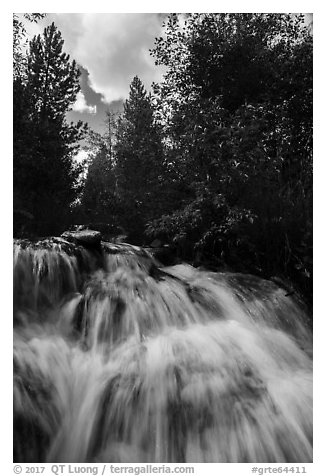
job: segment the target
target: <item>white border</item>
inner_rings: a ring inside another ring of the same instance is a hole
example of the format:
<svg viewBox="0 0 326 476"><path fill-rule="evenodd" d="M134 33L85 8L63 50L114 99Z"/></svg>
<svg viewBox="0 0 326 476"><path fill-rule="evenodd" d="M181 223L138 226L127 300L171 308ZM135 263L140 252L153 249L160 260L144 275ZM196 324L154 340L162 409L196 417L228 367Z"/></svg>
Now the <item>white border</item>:
<svg viewBox="0 0 326 476"><path fill-rule="evenodd" d="M6 2L2 7L0 16L1 52L2 67L1 72L1 132L2 144L0 158L0 185L1 227L0 238L1 262L0 285L2 301L0 353L3 366L1 374L1 415L0 472L5 475L12 473L12 308L12 153L12 12L43 11L62 13L85 12L110 13L159 12L206 12L210 11L231 12L290 12L313 13L314 31L314 219L314 305L314 429L314 463L306 466L308 475L318 475L326 474L325 422L325 387L324 383L325 337L325 327L324 304L321 300L324 293L325 257L325 197L323 193L326 181L323 132L325 125L325 79L324 68L326 53L326 43L323 35L325 28L325 8L320 1L305 2L301 1L248 2L204 1L173 1L167 0L163 2L145 2L141 1L127 2L62 2L36 2L28 3L21 1ZM215 465L196 465L196 475L207 474L221 475L238 474L242 476L251 474L251 464L225 464ZM285 466L278 463L272 467Z"/></svg>

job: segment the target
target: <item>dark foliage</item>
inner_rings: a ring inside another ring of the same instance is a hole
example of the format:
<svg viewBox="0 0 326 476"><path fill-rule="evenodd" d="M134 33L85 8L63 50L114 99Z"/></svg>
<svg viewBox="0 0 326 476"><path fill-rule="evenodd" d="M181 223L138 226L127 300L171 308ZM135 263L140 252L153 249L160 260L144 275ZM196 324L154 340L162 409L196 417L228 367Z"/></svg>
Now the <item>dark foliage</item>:
<svg viewBox="0 0 326 476"><path fill-rule="evenodd" d="M130 239L141 239L144 233L144 226L147 221L159 215L161 205L160 196L165 168L162 142L160 129L155 121L153 104L140 79L135 77L130 86L130 93L124 107L124 112L118 122L115 149L117 188L117 195L123 209L123 226L128 229Z"/></svg>
<svg viewBox="0 0 326 476"><path fill-rule="evenodd" d="M35 222L39 228L50 230L44 223L50 216L53 223L64 224L72 216L62 216L76 197L73 219L75 223L92 223L113 230L120 230L132 243L145 244L157 238L174 250L175 258L210 267L255 273L268 278L279 279L305 296L308 301L312 301L312 34L302 15L278 14L209 14L170 15L166 21L164 36L157 38L152 54L157 64L165 66L166 72L161 84L154 84L152 94L147 94L139 77L133 79L123 113L118 119L108 112L107 132L102 136L91 131L88 136L89 149L92 153L87 175L80 194L77 185L78 172L71 159L83 126L66 124L65 116L79 89L77 67L62 52L62 38L53 25L31 43L25 69L16 68L14 80L14 149L15 197L17 221ZM16 21L16 39L24 32ZM21 54L16 40L16 58Z"/></svg>
<svg viewBox="0 0 326 476"><path fill-rule="evenodd" d="M14 233L18 234L31 227L33 232L39 234L55 234L69 222L70 206L76 195L79 170L72 160L86 126L80 122L76 124L67 124L66 113L74 102L79 89L79 71L76 64L62 51L64 42L54 23L45 29L43 36L37 35L31 42L24 62L20 69L16 68L17 73L14 77L14 114L13 118L14 148L13 152L14 166L14 209L19 217L29 214L33 219L23 222L24 230L21 229L22 224L19 220L14 222Z"/></svg>
<svg viewBox="0 0 326 476"><path fill-rule="evenodd" d="M190 14L181 27L178 14L171 14L165 25L165 37L158 38L153 53L157 62L167 68L164 81L154 88L161 117L170 146L169 154L180 184L187 187L189 193L181 203L176 203L173 213L166 214L148 225L147 232L153 237L163 237L177 244L183 257L193 260L198 256L205 261L243 271L247 270L270 277L276 274L293 281L303 293L311 299L312 290L312 37L302 15L268 14Z"/></svg>

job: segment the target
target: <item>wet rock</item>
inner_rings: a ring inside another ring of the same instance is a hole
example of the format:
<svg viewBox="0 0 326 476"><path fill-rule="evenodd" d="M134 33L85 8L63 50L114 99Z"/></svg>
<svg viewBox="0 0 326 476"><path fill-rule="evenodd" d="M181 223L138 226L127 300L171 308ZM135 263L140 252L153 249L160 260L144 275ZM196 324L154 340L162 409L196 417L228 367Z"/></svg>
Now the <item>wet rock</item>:
<svg viewBox="0 0 326 476"><path fill-rule="evenodd" d="M102 241L116 241L117 239L124 243L127 239L127 235L124 229L119 226L109 223L95 222L86 224L72 225L66 232L74 232L88 230L97 231L101 233L101 237Z"/></svg>
<svg viewBox="0 0 326 476"><path fill-rule="evenodd" d="M102 237L100 232L95 230L85 229L86 230L74 231L67 231L62 234L61 237L70 242L83 245L90 246L99 246L101 243L101 239Z"/></svg>
<svg viewBox="0 0 326 476"><path fill-rule="evenodd" d="M175 264L176 262L176 256L175 249L169 245L165 244L165 245L155 248L151 246L152 247L144 247L144 250L150 254L154 259L159 261L159 262L165 266L169 266Z"/></svg>
<svg viewBox="0 0 326 476"><path fill-rule="evenodd" d="M157 248L162 247L162 243L161 240L157 239L155 239L150 245L151 248Z"/></svg>

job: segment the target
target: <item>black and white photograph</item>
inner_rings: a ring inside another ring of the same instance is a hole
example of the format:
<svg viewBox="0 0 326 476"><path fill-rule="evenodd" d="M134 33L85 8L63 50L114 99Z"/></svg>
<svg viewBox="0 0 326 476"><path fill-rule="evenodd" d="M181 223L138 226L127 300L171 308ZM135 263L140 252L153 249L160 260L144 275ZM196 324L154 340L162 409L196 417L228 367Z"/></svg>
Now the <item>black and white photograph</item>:
<svg viewBox="0 0 326 476"><path fill-rule="evenodd" d="M287 468L287 473L308 474L313 453L313 13L246 13L206 11L197 2L198 13L11 13L13 49L13 145L12 154L13 188L13 459L15 473L67 474L71 473L112 474L115 468L129 468L131 472L196 474L196 463L251 463L241 474L263 474L264 468ZM224 475L217 467L213 474Z"/></svg>

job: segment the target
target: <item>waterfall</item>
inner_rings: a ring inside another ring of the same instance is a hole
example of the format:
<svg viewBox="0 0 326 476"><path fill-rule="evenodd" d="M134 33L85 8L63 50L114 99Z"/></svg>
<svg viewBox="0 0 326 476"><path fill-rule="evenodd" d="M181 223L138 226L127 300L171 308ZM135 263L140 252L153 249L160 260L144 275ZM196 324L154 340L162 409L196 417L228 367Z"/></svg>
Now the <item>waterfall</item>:
<svg viewBox="0 0 326 476"><path fill-rule="evenodd" d="M312 462L312 338L307 316L300 302L273 283L253 276L231 273L214 273L183 265L163 267L146 251L130 245L104 243L94 248L71 243L60 237L33 242L18 240L14 245L14 462L134 462L262 462Z"/></svg>

